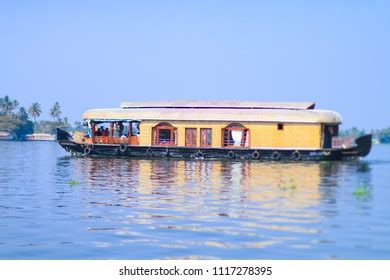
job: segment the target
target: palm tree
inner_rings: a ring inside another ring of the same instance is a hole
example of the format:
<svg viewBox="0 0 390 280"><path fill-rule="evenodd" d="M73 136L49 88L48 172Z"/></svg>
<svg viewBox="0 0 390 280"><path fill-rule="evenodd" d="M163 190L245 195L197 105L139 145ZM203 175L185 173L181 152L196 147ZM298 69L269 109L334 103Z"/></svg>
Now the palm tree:
<svg viewBox="0 0 390 280"><path fill-rule="evenodd" d="M11 103L11 110L17 109L19 105L19 102L17 100L13 100Z"/></svg>
<svg viewBox="0 0 390 280"><path fill-rule="evenodd" d="M1 101L0 103L2 111L6 114L9 114L12 110L18 106L18 102L16 100L12 101L9 97L10 96L6 96L0 100Z"/></svg>
<svg viewBox="0 0 390 280"><path fill-rule="evenodd" d="M4 99L2 98L0 98L0 115L4 113Z"/></svg>
<svg viewBox="0 0 390 280"><path fill-rule="evenodd" d="M25 108L24 107L20 107L20 108L17 114L18 118L22 120L27 120L28 118L28 114Z"/></svg>
<svg viewBox="0 0 390 280"><path fill-rule="evenodd" d="M61 108L58 102L55 102L55 103L51 109L50 110L50 114L53 118L57 119L58 122L60 118L60 116L62 113Z"/></svg>
<svg viewBox="0 0 390 280"><path fill-rule="evenodd" d="M34 120L34 122L36 122L36 118L37 118L41 115L42 111L39 103L36 102L32 104L28 109L28 113Z"/></svg>

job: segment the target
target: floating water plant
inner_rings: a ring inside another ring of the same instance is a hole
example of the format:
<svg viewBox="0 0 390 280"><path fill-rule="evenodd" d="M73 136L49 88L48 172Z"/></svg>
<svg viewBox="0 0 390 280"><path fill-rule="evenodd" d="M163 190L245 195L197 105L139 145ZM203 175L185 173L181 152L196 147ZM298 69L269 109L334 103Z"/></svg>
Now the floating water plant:
<svg viewBox="0 0 390 280"><path fill-rule="evenodd" d="M66 183L70 185L71 186L75 186L80 184L81 183L77 181L72 179L72 180L67 181Z"/></svg>
<svg viewBox="0 0 390 280"><path fill-rule="evenodd" d="M287 180L283 180L279 185L279 188L284 191L291 191L296 189L297 187L297 186L296 182L292 179L291 178Z"/></svg>
<svg viewBox="0 0 390 280"><path fill-rule="evenodd" d="M357 197L362 198L366 197L370 195L370 190L367 186L363 185L364 186L359 186L354 190L353 195Z"/></svg>

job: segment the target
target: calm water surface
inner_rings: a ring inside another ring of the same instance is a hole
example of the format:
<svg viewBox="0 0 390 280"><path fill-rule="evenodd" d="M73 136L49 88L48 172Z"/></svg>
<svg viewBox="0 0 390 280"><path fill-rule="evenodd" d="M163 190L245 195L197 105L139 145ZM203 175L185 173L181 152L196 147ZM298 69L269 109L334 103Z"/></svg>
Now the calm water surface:
<svg viewBox="0 0 390 280"><path fill-rule="evenodd" d="M375 145L369 157L362 161L351 162L293 163L157 160L147 160L69 157L56 143L32 143L0 142L0 259L250 259L390 259L390 145ZM359 188L364 190L362 195L355 194Z"/></svg>

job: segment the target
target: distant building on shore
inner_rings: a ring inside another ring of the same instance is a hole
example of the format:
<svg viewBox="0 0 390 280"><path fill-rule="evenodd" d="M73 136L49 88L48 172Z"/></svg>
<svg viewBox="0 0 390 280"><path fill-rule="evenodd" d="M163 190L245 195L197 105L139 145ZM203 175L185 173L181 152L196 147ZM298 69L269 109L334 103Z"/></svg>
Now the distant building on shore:
<svg viewBox="0 0 390 280"><path fill-rule="evenodd" d="M45 133L33 133L35 134L30 134L26 135L26 140L29 141L56 141L56 135Z"/></svg>

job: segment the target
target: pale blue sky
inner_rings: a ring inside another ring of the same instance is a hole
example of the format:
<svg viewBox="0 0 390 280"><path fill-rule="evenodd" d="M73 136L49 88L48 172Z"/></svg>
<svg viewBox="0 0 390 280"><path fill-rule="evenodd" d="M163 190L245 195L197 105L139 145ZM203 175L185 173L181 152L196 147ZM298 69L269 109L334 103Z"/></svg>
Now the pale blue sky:
<svg viewBox="0 0 390 280"><path fill-rule="evenodd" d="M58 100L62 106L64 114L73 121L81 119L81 115L86 109L104 107L117 107L122 100L229 99L276 101L315 101L318 108L336 110L343 116L344 128L355 126L369 129L390 126L390 82L390 1L210 1L62 1L35 1L0 0L0 96L7 95L17 99L26 106L36 101L42 104L45 119L50 106Z"/></svg>

